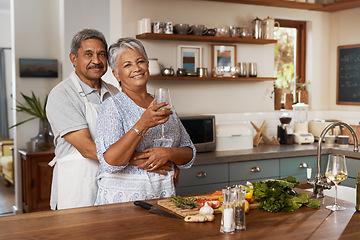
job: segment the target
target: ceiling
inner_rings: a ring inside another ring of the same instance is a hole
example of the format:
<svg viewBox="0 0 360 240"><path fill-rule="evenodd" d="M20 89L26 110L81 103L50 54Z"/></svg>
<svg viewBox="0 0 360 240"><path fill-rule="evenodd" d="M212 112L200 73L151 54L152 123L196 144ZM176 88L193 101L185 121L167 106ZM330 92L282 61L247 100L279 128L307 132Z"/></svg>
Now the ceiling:
<svg viewBox="0 0 360 240"><path fill-rule="evenodd" d="M0 0L0 10L10 10L10 0Z"/></svg>

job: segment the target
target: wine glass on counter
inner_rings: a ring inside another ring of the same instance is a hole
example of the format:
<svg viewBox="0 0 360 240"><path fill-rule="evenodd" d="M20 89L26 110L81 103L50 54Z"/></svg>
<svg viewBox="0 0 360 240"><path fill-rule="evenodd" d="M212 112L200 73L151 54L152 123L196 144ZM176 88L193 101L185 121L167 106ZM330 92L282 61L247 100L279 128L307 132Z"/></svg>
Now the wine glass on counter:
<svg viewBox="0 0 360 240"><path fill-rule="evenodd" d="M326 170L325 175L328 179L334 183L335 187L335 204L330 206L326 206L326 208L333 211L344 210L345 210L345 207L339 206L337 203L337 187L340 182L344 180L348 177L348 174L346 165L345 156L343 155L336 155L330 154L329 156Z"/></svg>
<svg viewBox="0 0 360 240"><path fill-rule="evenodd" d="M168 102L168 105L165 106L160 108L158 111L165 110L172 110L172 107L170 95L170 90L165 88L157 88L159 89L155 89L154 97L155 97L157 103ZM159 139L155 139L155 141L157 141L161 143L169 141L171 141L171 139L167 139L165 136L164 126L165 122L161 127L161 138Z"/></svg>

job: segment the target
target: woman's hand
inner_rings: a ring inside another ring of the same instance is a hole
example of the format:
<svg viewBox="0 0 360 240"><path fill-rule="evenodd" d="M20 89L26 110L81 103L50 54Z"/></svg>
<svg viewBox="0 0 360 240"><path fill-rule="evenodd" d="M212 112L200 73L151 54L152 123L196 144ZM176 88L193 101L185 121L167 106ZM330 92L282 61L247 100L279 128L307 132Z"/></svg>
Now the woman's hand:
<svg viewBox="0 0 360 240"><path fill-rule="evenodd" d="M172 171L173 169L173 164L170 162L169 161L165 164L156 169L152 170L149 169L148 164L146 164L146 161L148 161L148 159L141 159L143 158L135 159L143 153L135 152L132 158L129 163L129 165L134 165L145 170L152 172L158 173L163 175L167 175L169 171Z"/></svg>
<svg viewBox="0 0 360 240"><path fill-rule="evenodd" d="M144 162L143 163L138 165L139 168L145 169L149 171L153 171L160 168L165 165L169 163L172 164L170 161L171 155L171 148L159 147L153 147L155 148L150 148L146 149L140 154L133 159L136 160L144 160Z"/></svg>
<svg viewBox="0 0 360 240"><path fill-rule="evenodd" d="M173 114L173 111L168 109L164 110L160 110L161 108L166 106L167 104L168 106L168 102L164 102L156 104L156 99L154 99L146 110L142 115L140 119L140 120L133 126L139 128L137 129L141 129L145 130L142 132L146 132L148 129L164 123L168 121L171 114Z"/></svg>

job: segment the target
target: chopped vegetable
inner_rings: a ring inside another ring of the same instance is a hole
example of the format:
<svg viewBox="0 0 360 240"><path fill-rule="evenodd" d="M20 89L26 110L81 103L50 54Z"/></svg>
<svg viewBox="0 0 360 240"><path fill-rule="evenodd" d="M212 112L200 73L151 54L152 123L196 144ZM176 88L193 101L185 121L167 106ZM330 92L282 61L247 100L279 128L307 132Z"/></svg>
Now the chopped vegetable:
<svg viewBox="0 0 360 240"><path fill-rule="evenodd" d="M259 203L258 208L262 210L276 213L282 211L287 212L291 212L299 208L303 205L314 208L320 208L320 203L319 199L308 199L307 193L298 194L292 189L295 187L300 185L300 183L296 181L296 178L291 176L282 179L261 181L253 183L254 191L254 197Z"/></svg>
<svg viewBox="0 0 360 240"><path fill-rule="evenodd" d="M200 204L196 202L197 198L190 197L188 198L183 198L185 197L170 195L172 196L168 198L173 202L171 203L173 203L178 207L182 209L190 209L199 207Z"/></svg>

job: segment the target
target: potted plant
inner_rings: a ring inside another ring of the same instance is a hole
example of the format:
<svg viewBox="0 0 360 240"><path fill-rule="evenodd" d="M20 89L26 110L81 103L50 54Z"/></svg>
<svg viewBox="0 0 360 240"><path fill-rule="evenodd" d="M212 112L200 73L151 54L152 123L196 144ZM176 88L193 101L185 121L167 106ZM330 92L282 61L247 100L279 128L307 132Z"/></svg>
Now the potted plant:
<svg viewBox="0 0 360 240"><path fill-rule="evenodd" d="M18 126L34 119L39 118L39 132L37 136L31 139L31 141L27 143L29 151L44 151L49 150L54 148L53 141L54 138L52 133L51 128L46 115L46 108L47 100L48 96L45 97L44 105L41 104L40 98L35 96L34 91L30 97L22 93L21 94L25 101L24 104L18 101L15 110L19 112L24 112L32 116L29 118L14 125L9 128L12 128Z"/></svg>
<svg viewBox="0 0 360 240"><path fill-rule="evenodd" d="M306 86L310 84L310 81L306 82L301 82L301 79L298 79L300 80L296 82L297 89L296 92L298 95L298 101L299 103L303 103L308 104L308 91L306 90Z"/></svg>

